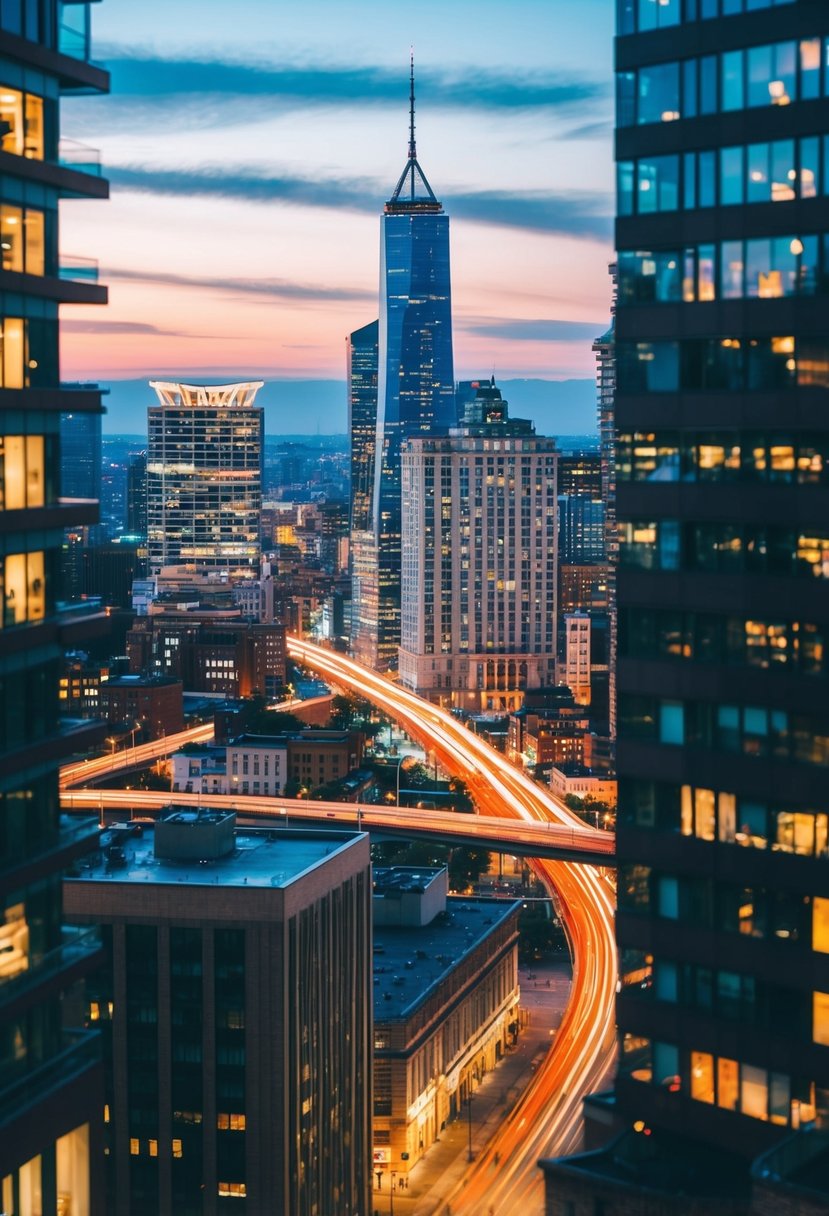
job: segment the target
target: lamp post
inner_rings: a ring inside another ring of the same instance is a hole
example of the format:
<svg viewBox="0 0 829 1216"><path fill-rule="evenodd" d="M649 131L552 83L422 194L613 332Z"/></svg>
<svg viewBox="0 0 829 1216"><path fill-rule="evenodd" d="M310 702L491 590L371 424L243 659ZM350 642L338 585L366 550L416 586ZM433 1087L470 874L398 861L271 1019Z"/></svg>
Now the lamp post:
<svg viewBox="0 0 829 1216"><path fill-rule="evenodd" d="M400 776L403 762L407 757L404 755L400 757L397 765L396 784L396 802L399 807L400 804Z"/></svg>
<svg viewBox="0 0 829 1216"><path fill-rule="evenodd" d="M473 1100L471 1088L471 1079L470 1077L469 1090L467 1097L468 1127L468 1161L471 1162L474 1160L474 1156L472 1146L472 1102Z"/></svg>
<svg viewBox="0 0 829 1216"><path fill-rule="evenodd" d="M389 1212L390 1216L394 1216L394 1199L396 1176L397 1171L392 1170L390 1173L390 1201Z"/></svg>

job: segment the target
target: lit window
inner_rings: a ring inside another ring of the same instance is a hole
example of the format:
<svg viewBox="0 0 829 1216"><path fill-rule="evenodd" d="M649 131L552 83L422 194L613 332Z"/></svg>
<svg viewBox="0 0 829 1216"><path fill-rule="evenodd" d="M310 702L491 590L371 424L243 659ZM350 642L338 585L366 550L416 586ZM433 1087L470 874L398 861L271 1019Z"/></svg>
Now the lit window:
<svg viewBox="0 0 829 1216"><path fill-rule="evenodd" d="M149 1149L149 1157L158 1157L158 1141L155 1139L151 1139L148 1141Z"/></svg>
<svg viewBox="0 0 829 1216"><path fill-rule="evenodd" d="M710 1104L714 1103L714 1060L711 1054L699 1052L691 1052L691 1097L696 1100Z"/></svg>
<svg viewBox="0 0 829 1216"><path fill-rule="evenodd" d="M829 899L816 897L813 901L812 944L812 950L819 952L829 953Z"/></svg>
<svg viewBox="0 0 829 1216"><path fill-rule="evenodd" d="M717 1104L722 1108L730 1110L736 1110L738 1106L739 1094L739 1070L737 1061L723 1057L717 1059Z"/></svg>
<svg viewBox="0 0 829 1216"><path fill-rule="evenodd" d="M829 993L813 991L813 1042L829 1046Z"/></svg>
<svg viewBox="0 0 829 1216"><path fill-rule="evenodd" d="M218 1181L218 1195L222 1197L233 1197L242 1198L246 1196L246 1184L242 1182Z"/></svg>
<svg viewBox="0 0 829 1216"><path fill-rule="evenodd" d="M182 1139L172 1139L172 1156L175 1158L182 1158L183 1154L182 1149Z"/></svg>
<svg viewBox="0 0 829 1216"><path fill-rule="evenodd" d="M130 1142L130 1154L136 1156L140 1154L140 1143L139 1139L135 1138L131 1138L129 1144Z"/></svg>

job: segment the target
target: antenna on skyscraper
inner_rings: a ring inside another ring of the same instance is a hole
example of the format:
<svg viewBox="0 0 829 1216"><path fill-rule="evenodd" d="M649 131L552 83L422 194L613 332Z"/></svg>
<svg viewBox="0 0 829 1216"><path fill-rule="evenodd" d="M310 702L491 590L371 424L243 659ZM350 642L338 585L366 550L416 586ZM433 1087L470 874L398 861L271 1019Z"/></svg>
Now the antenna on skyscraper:
<svg viewBox="0 0 829 1216"><path fill-rule="evenodd" d="M410 125L408 154L410 162L416 160L415 121L415 97L413 46L410 49ZM412 198L414 198L414 174L412 174L411 186Z"/></svg>

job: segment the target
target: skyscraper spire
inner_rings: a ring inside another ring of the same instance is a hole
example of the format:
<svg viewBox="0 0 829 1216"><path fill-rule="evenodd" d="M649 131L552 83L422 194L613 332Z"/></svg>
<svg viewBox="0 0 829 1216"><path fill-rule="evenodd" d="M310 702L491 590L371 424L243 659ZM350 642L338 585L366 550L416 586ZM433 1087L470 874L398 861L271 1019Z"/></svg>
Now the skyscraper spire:
<svg viewBox="0 0 829 1216"><path fill-rule="evenodd" d="M415 211L440 212L442 208L417 161L415 133L415 94L413 48L410 52L410 113L408 155L407 162L390 199L386 206L386 212Z"/></svg>
<svg viewBox="0 0 829 1216"><path fill-rule="evenodd" d="M415 122L415 100L414 77L413 48L410 48L410 127L408 156L410 161L416 161Z"/></svg>

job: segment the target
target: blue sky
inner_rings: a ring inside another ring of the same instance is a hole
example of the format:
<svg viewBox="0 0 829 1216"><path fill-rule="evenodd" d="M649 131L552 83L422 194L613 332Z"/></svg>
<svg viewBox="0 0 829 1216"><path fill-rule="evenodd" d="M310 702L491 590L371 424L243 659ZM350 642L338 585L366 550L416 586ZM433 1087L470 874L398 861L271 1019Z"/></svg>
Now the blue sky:
<svg viewBox="0 0 829 1216"><path fill-rule="evenodd" d="M64 106L64 134L100 148L113 191L110 203L64 203L62 249L98 258L112 298L109 309L65 308L65 374L113 379L155 375L214 378L342 377L345 334L376 315L379 214L403 166L406 152L408 49L414 47L418 91L417 140L420 161L452 219L452 263L457 375L570 377L592 375L591 337L606 327L610 293L606 267L611 257L612 0L487 0L401 5L323 0L295 5L276 0L145 0L140 5L106 0L93 8L96 57L113 70L112 96L72 100Z"/></svg>

